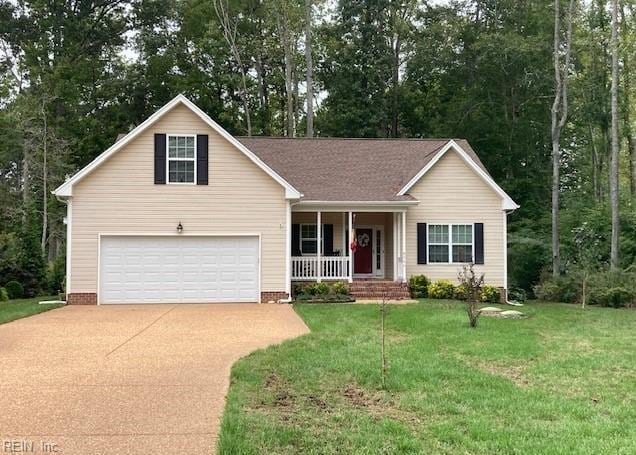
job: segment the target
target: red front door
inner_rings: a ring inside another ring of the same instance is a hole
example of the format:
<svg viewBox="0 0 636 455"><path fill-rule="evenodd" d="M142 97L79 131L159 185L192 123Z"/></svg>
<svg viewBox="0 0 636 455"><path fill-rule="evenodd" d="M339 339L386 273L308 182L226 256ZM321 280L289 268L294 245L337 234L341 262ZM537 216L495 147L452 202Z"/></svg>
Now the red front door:
<svg viewBox="0 0 636 455"><path fill-rule="evenodd" d="M372 274L373 270L373 229L357 228L356 231L357 245L357 249L354 254L354 273L359 274Z"/></svg>

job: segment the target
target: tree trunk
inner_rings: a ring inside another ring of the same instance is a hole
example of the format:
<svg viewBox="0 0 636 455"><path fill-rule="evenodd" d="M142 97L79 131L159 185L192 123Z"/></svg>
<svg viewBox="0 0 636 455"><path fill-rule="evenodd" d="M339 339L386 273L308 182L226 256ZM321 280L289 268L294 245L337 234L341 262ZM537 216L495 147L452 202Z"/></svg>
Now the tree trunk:
<svg viewBox="0 0 636 455"><path fill-rule="evenodd" d="M261 53L258 53L255 60L255 66L257 77L259 96L259 105L263 118L263 132L266 136L271 134L271 125L267 92L267 86L265 70Z"/></svg>
<svg viewBox="0 0 636 455"><path fill-rule="evenodd" d="M230 18L229 7L226 0L214 0L213 5L222 29L224 38L229 47L232 54L237 63L241 77L241 85L240 96L245 114L247 135L252 136L251 119L248 93L247 90L247 80L245 68L243 66L239 48L236 42L237 30L236 23Z"/></svg>
<svg viewBox="0 0 636 455"><path fill-rule="evenodd" d="M570 65L574 0L570 0L568 15L565 56L563 67L562 68L560 56L561 48L560 36L561 32L560 21L560 9L559 0L554 1L554 36L553 51L555 86L555 95L551 110L552 167L552 193L551 197L552 209L552 260L553 276L559 276L561 267L560 254L560 234L559 229L560 207L560 159L561 155L560 144L561 132L567 121L568 111L568 93L567 89L568 73Z"/></svg>
<svg viewBox="0 0 636 455"><path fill-rule="evenodd" d="M30 179L30 151L25 138L23 142L22 176L22 220L23 226L26 222L26 216L30 201L31 182Z"/></svg>
<svg viewBox="0 0 636 455"><path fill-rule="evenodd" d="M597 147L596 147L593 129L591 122L588 125L588 131L591 149L592 182L595 199L597 203L601 203L601 191L599 179L599 167L600 165Z"/></svg>
<svg viewBox="0 0 636 455"><path fill-rule="evenodd" d="M312 45L312 0L306 0L306 15L305 38L306 79L306 137L313 137L314 133L313 125L314 117L313 99L314 95L313 88L313 68Z"/></svg>
<svg viewBox="0 0 636 455"><path fill-rule="evenodd" d="M619 195L619 156L618 105L618 86L619 82L618 67L618 0L612 0L612 20L611 43L612 60L611 95L611 140L610 173L609 177L610 191L611 221L612 226L611 235L610 265L612 270L617 270L619 266L619 236L620 232Z"/></svg>
<svg viewBox="0 0 636 455"><path fill-rule="evenodd" d="M42 255L45 255L46 251L48 224L48 183L47 154L48 154L47 123L46 112L43 104L41 112L43 120L43 167L42 172L43 190L42 201L43 205L42 212L42 223L41 246Z"/></svg>
<svg viewBox="0 0 636 455"><path fill-rule="evenodd" d="M400 62L401 40L400 35L396 33L393 52L392 85L392 98L391 121L391 135L393 138L397 138L399 133L399 71Z"/></svg>
<svg viewBox="0 0 636 455"><path fill-rule="evenodd" d="M284 40L284 50L285 72L285 79L287 122L286 135L289 137L294 137L295 133L294 128L294 119L293 96L292 66L292 57L286 37Z"/></svg>
<svg viewBox="0 0 636 455"><path fill-rule="evenodd" d="M623 120L624 124L624 133L627 140L629 151L629 172L630 192L631 200L636 202L636 142L631 125L631 79L629 61L629 49L626 49L623 56L623 62L624 116ZM621 35L625 43L628 43L629 35L629 31L624 9L624 2L621 2L621 9L620 11L622 24Z"/></svg>

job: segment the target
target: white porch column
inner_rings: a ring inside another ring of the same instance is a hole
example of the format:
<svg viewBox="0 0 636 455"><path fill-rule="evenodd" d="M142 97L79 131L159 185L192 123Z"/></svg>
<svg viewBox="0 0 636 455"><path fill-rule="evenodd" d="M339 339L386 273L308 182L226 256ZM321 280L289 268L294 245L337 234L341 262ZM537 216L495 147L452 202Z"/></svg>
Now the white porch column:
<svg viewBox="0 0 636 455"><path fill-rule="evenodd" d="M349 211L348 214L349 238L346 243L346 248L349 253L348 260L349 267L348 280L349 284L353 282L353 253L350 249L350 244L353 237L353 215L351 211Z"/></svg>
<svg viewBox="0 0 636 455"><path fill-rule="evenodd" d="M318 266L317 275L317 281L321 283L322 273L322 230L321 215L321 211L317 211L317 268Z"/></svg>
<svg viewBox="0 0 636 455"><path fill-rule="evenodd" d="M347 246L348 245L346 231L347 233L347 225L346 212L342 212L342 246L343 244L341 251L342 256L346 256Z"/></svg>
<svg viewBox="0 0 636 455"><path fill-rule="evenodd" d="M285 292L287 292L289 298L291 298L291 240L292 236L291 232L292 230L291 226L292 222L291 207L291 203L288 199L287 203L286 214L286 249L286 287Z"/></svg>
<svg viewBox="0 0 636 455"><path fill-rule="evenodd" d="M398 257L400 256L399 249L399 233L397 213L396 215L395 211L392 215L392 225L393 259L393 277L394 281L398 281L400 277L400 273L398 269L399 264Z"/></svg>
<svg viewBox="0 0 636 455"><path fill-rule="evenodd" d="M406 262L406 211L403 211L401 217L402 222L401 223L401 240L402 246L401 244L402 256L402 279L405 283L407 281Z"/></svg>

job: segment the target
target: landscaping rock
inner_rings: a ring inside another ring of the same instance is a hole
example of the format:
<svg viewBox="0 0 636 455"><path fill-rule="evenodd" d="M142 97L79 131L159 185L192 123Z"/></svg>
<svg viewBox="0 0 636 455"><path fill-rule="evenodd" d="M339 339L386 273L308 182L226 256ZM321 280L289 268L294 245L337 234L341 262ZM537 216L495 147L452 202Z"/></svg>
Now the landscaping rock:
<svg viewBox="0 0 636 455"><path fill-rule="evenodd" d="M507 318L522 318L526 316L525 314L519 311L513 310L506 310L508 311L503 311L498 314L502 317Z"/></svg>
<svg viewBox="0 0 636 455"><path fill-rule="evenodd" d="M503 310L499 308L495 307L484 307L479 310L481 314L482 313L501 313Z"/></svg>

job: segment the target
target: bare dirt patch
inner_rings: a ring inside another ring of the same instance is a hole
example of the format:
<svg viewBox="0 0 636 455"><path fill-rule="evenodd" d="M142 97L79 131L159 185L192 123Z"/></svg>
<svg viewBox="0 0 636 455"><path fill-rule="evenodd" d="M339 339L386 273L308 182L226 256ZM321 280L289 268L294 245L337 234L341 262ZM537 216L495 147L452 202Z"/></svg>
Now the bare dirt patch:
<svg viewBox="0 0 636 455"><path fill-rule="evenodd" d="M525 374L526 367L522 365L499 365L491 363L478 364L478 368L491 374L503 377L513 382L517 387L528 387L530 384L530 380Z"/></svg>

